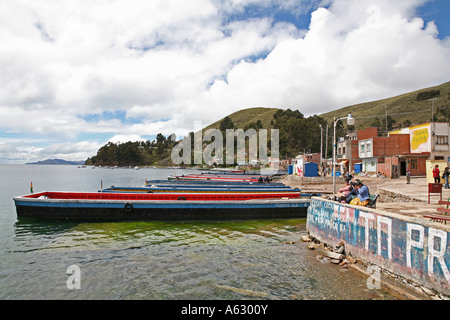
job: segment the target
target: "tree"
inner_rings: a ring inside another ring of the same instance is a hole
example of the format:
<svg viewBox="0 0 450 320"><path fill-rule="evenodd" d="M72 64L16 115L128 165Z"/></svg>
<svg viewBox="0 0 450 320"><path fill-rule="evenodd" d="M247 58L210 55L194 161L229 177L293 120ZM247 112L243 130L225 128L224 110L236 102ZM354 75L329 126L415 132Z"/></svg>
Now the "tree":
<svg viewBox="0 0 450 320"><path fill-rule="evenodd" d="M280 109L275 113L272 121L275 129L279 129L279 142L280 154L283 158L284 156L293 157L297 155L301 152L320 152L320 124L324 127L326 127L326 121L322 118L316 115L306 118L297 110L293 111L289 109L285 110Z"/></svg>
<svg viewBox="0 0 450 320"><path fill-rule="evenodd" d="M393 126L396 122L396 120L391 117L393 116L389 115L387 117L387 131L389 131L393 129Z"/></svg>
<svg viewBox="0 0 450 320"><path fill-rule="evenodd" d="M410 127L412 123L410 120L405 120L404 122L403 120L402 127Z"/></svg>
<svg viewBox="0 0 450 320"><path fill-rule="evenodd" d="M228 116L221 121L221 122L219 126L220 131L222 131L223 133L227 130L225 129L234 129L234 125L230 117Z"/></svg>
<svg viewBox="0 0 450 320"><path fill-rule="evenodd" d="M416 98L418 100L416 101L421 101L425 100L432 99L440 95L440 90L430 90L428 91L424 91L419 93Z"/></svg>

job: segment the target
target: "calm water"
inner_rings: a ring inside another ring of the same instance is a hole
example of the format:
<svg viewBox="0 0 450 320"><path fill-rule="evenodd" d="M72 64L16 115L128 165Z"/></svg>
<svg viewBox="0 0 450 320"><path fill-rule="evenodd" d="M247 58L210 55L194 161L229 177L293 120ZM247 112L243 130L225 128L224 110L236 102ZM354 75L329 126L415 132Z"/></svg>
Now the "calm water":
<svg viewBox="0 0 450 320"><path fill-rule="evenodd" d="M366 281L337 266L316 260L316 252L308 250L305 244L297 241L306 233L304 220L221 221L215 222L150 222L68 223L17 219L12 197L29 193L31 180L35 191L98 191L103 180L103 186L142 186L146 179L166 179L168 175L186 173L180 170L144 168L140 170L126 169L78 168L74 166L0 165L0 299L98 299L231 300L261 299L265 300L330 299L392 299L382 292L367 289ZM69 290L66 283L70 275L66 270L73 265L78 266L81 272L81 289Z"/></svg>

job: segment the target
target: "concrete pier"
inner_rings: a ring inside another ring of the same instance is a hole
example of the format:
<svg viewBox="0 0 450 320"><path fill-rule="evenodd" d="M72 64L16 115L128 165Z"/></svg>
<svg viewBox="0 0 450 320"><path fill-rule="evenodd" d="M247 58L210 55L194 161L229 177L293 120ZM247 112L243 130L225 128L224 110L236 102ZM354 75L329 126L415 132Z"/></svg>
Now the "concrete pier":
<svg viewBox="0 0 450 320"><path fill-rule="evenodd" d="M380 193L379 201L375 209L338 203L322 197L314 197L308 210L307 230L312 238L323 243L329 247L335 247L344 244L346 254L361 262L356 264L359 271L368 270L368 266L372 266L381 270L383 274L389 274L432 299L450 299L450 222L446 224L432 221L422 216L431 213L436 213L437 207L444 207L436 202L441 198L434 195L428 205L428 186L425 178L419 178L411 179L411 184L406 184L406 179L372 179L356 177L360 179L369 186L371 194ZM325 194L333 186L322 182L300 185L295 178L289 181L289 185L299 187L305 192L310 189L322 189ZM450 196L450 189L443 189L442 199L447 201ZM338 187L343 184L343 180L338 180Z"/></svg>
<svg viewBox="0 0 450 320"><path fill-rule="evenodd" d="M426 288L450 297L450 274L449 270L450 260L450 226L442 223L432 222L428 219L421 217L422 211L426 213L426 208L420 207L414 209L406 205L395 205L397 213L384 210L361 207L343 204L321 198L314 197L308 210L307 230L311 236L331 246L344 242L346 253L353 257L377 266L396 275L403 277Z"/></svg>

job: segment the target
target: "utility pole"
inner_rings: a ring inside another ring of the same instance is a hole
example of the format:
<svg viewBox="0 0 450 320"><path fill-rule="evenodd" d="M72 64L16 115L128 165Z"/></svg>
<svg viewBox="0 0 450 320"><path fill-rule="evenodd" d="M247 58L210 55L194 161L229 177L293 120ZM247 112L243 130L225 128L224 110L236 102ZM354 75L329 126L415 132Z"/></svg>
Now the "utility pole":
<svg viewBox="0 0 450 320"><path fill-rule="evenodd" d="M386 135L388 135L388 124L387 111L387 107L388 106L384 105L385 107L385 111L386 125Z"/></svg>
<svg viewBox="0 0 450 320"><path fill-rule="evenodd" d="M388 136L388 121L387 112L387 108L388 106L384 104L382 104L385 108L385 114L386 130L386 136Z"/></svg>
<svg viewBox="0 0 450 320"><path fill-rule="evenodd" d="M436 143L434 139L436 139L434 135L435 135L434 115L434 103L436 99L436 97L430 99L427 99L432 101L432 109L431 126L431 133L433 137L432 147L432 151L435 151L435 143Z"/></svg>

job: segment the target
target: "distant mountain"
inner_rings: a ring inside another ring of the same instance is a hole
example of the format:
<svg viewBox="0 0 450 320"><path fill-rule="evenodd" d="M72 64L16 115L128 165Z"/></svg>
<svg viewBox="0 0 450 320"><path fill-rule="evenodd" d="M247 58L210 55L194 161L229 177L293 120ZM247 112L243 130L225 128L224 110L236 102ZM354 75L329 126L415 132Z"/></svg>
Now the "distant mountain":
<svg viewBox="0 0 450 320"><path fill-rule="evenodd" d="M85 161L68 161L60 159L46 159L48 160L39 161L31 163L27 163L25 164L42 165L83 165Z"/></svg>

